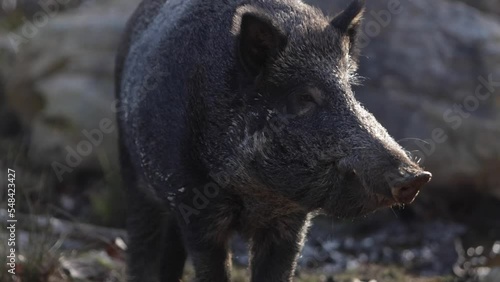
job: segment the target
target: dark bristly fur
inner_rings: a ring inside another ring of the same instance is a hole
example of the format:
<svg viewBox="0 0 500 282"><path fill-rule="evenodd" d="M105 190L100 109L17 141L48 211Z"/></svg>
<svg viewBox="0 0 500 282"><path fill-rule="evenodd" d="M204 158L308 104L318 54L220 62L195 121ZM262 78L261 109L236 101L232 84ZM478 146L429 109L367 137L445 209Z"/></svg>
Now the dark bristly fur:
<svg viewBox="0 0 500 282"><path fill-rule="evenodd" d="M301 249L310 218L321 212L338 217L354 217L395 203L394 188L404 185L420 186L430 178L388 134L384 128L355 99L350 87L356 76L356 34L365 2L356 0L342 13L333 19L326 17L318 10L296 0L144 0L130 20L117 58L116 85L118 99L122 172L129 191L129 282L180 281L187 253L193 258L197 281L218 282L229 281L231 260L227 242L236 231L250 240L252 282L291 281L297 257ZM413 179L424 173L416 183Z"/></svg>

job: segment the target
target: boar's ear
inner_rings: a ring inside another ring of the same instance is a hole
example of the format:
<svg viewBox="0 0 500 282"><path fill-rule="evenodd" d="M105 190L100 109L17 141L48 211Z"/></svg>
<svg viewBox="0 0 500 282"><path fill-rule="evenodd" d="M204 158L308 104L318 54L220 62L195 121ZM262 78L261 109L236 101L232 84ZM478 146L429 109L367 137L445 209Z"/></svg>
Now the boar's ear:
<svg viewBox="0 0 500 282"><path fill-rule="evenodd" d="M361 20L365 9L365 0L354 0L344 11L339 14L332 20L331 25L342 33L349 37L351 51L354 51L356 48L357 34L361 24Z"/></svg>
<svg viewBox="0 0 500 282"><path fill-rule="evenodd" d="M277 55L279 51L285 47L287 39L283 32L273 24L271 20L264 15L252 12L247 12L242 17L239 38L239 55L243 65L251 74L256 76L261 72L268 61Z"/></svg>

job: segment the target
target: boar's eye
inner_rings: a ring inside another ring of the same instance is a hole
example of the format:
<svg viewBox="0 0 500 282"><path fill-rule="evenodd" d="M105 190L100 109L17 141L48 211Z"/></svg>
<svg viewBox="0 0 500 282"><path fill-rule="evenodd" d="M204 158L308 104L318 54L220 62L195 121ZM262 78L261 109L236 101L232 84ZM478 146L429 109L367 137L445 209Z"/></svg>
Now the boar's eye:
<svg viewBox="0 0 500 282"><path fill-rule="evenodd" d="M314 96L309 93L292 93L289 97L287 104L287 113L295 115L303 115L313 110L317 107L318 103Z"/></svg>
<svg viewBox="0 0 500 282"><path fill-rule="evenodd" d="M299 98L301 102L314 102L314 98L311 95L307 94L301 94Z"/></svg>

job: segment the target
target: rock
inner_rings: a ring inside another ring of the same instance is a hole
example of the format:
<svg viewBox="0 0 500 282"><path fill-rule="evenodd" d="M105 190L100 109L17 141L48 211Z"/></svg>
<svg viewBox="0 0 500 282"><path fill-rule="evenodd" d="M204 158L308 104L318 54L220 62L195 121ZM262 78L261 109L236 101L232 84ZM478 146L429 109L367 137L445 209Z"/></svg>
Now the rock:
<svg viewBox="0 0 500 282"><path fill-rule="evenodd" d="M32 34L26 32L31 23L27 19L19 29L9 34L4 46L8 45L17 56L12 68L7 73L6 95L9 104L21 117L30 130L31 141L30 156L33 162L40 164L59 164L60 176L64 177L66 173L76 168L102 169L103 162L116 163L116 125L114 121L114 97L113 78L115 53L127 20L140 0L121 1L86 1L78 8L62 13L46 14L47 20L45 24L34 25ZM19 46L12 43L15 38Z"/></svg>
<svg viewBox="0 0 500 282"><path fill-rule="evenodd" d="M60 266L69 277L77 281L123 281L125 278L125 267L124 262L120 260L116 260L111 257L104 251L89 251L89 252L81 255L68 257L64 256L60 258Z"/></svg>
<svg viewBox="0 0 500 282"><path fill-rule="evenodd" d="M492 14L493 16L498 15L500 15L500 2L496 0L457 0L463 2L482 11L486 13Z"/></svg>
<svg viewBox="0 0 500 282"><path fill-rule="evenodd" d="M2 0L0 3L0 15L7 14L14 12L20 12L25 16L30 17L34 16L37 12L42 11L48 7L57 7L61 11L78 7L82 2L96 1L94 0Z"/></svg>
<svg viewBox="0 0 500 282"><path fill-rule="evenodd" d="M434 175L430 185L435 187L462 188L480 190L500 197L500 112L500 26L500 22L463 3L443 0L437 1L384 0L380 1L369 1L361 37L362 55L360 75L366 77L361 86L356 88L356 95L402 145L422 159L423 164ZM323 9L330 11L339 5L333 4ZM485 85L489 79L495 82L489 86ZM463 113L458 112L457 107L463 108ZM474 93L479 89L479 96Z"/></svg>

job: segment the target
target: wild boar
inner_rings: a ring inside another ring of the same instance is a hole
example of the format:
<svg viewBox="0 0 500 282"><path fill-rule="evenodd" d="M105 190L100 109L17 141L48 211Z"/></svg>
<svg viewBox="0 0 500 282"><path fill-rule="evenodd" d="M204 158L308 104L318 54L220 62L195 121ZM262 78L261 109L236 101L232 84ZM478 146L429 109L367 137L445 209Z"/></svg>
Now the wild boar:
<svg viewBox="0 0 500 282"><path fill-rule="evenodd" d="M196 272L196 281L230 281L231 259L228 242L236 231L248 239L250 243L251 281L291 281L296 263L311 217L322 212L340 218L359 216L390 205L411 203L423 185L431 178L356 99L351 88L357 81L357 34L364 9L364 1L355 0L343 12L332 18L298 0L144 0L130 20L117 58L116 81L122 170L129 195L128 231L129 235L129 281L180 281L187 253L191 256Z"/></svg>

